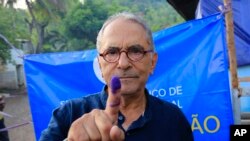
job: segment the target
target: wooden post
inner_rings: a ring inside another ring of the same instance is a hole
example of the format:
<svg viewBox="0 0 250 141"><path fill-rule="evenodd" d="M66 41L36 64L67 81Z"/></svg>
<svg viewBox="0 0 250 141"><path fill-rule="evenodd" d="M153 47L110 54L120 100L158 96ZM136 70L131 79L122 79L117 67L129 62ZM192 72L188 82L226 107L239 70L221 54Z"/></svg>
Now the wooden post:
<svg viewBox="0 0 250 141"><path fill-rule="evenodd" d="M239 77L239 82L250 82L250 77L241 77L240 79Z"/></svg>
<svg viewBox="0 0 250 141"><path fill-rule="evenodd" d="M236 55L234 37L234 30L232 12L232 4L231 0L223 0L225 8L226 8L227 12L225 13L226 31L226 36L228 49L229 59L230 71L232 90L232 99L234 119L234 123L237 124L241 124L241 111L240 106L241 108L240 98L241 94L239 90L239 85L237 71L237 66Z"/></svg>
<svg viewBox="0 0 250 141"><path fill-rule="evenodd" d="M226 31L226 36L228 49L229 59L230 71L232 88L234 89L238 89L239 85L238 81L237 68L236 53L235 49L234 34L233 18L232 15L232 8L230 8L230 10L229 11L225 13ZM229 6L231 7L231 0L223 0L225 6Z"/></svg>

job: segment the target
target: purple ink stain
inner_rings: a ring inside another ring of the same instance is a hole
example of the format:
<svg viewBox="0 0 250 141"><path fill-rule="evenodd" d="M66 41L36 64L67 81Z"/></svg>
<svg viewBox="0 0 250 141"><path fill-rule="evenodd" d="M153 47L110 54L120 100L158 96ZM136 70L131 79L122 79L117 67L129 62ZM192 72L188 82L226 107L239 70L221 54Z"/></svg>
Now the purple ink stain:
<svg viewBox="0 0 250 141"><path fill-rule="evenodd" d="M115 76L114 75L111 79L111 90L113 94L115 94L117 90L121 88L121 83L119 77Z"/></svg>

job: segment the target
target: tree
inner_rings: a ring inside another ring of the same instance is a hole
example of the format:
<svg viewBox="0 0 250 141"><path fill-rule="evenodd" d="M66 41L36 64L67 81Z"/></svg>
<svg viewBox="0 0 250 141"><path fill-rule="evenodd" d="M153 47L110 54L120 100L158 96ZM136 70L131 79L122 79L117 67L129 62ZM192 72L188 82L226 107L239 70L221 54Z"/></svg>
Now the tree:
<svg viewBox="0 0 250 141"><path fill-rule="evenodd" d="M18 43L15 39L25 39L30 40L34 49L34 53L68 51L81 50L95 48L96 36L104 21L109 16L117 12L128 11L141 15L149 24L153 31L157 31L161 29L184 21L164 0L146 0L142 1L138 0L84 0L84 3L80 3L79 0L25 0L28 8L26 11L22 10L14 9L13 4L18 0L0 0L0 35L1 33L0 42L0 58L6 62L6 58L8 60L10 44L14 46L18 47Z"/></svg>
<svg viewBox="0 0 250 141"><path fill-rule="evenodd" d="M104 21L109 16L115 13L123 11L129 11L141 15L147 22L153 31L156 31L177 23L182 21L176 12L170 12L168 9L172 8L165 1L159 0L152 2L152 0L139 1L129 0L123 1L125 0L98 0L100 1L94 0L85 0L86 3L77 5L77 6L69 11L66 16L63 23L64 31L63 35L65 35L66 41L67 45L63 47L66 47L69 51L76 50L82 50L86 49L95 48L96 37L99 29L100 29ZM173 9L170 10L174 11Z"/></svg>
<svg viewBox="0 0 250 141"><path fill-rule="evenodd" d="M18 2L16 1L18 0L7 0L7 4L6 5L13 9L14 7L14 3Z"/></svg>
<svg viewBox="0 0 250 141"><path fill-rule="evenodd" d="M3 6L7 6L13 8L14 3L16 3L16 0L0 0L0 6L5 7Z"/></svg>
<svg viewBox="0 0 250 141"><path fill-rule="evenodd" d="M164 0L142 0L144 1L136 0L125 0L127 1L122 0L118 0L120 5L123 6L129 7L128 11L135 13L136 13L142 17L148 24L153 32L157 31L170 26L180 23L184 21L178 13Z"/></svg>
<svg viewBox="0 0 250 141"><path fill-rule="evenodd" d="M24 20L23 20L25 16L25 12L22 10L17 10L10 6L5 7L4 5L0 5L0 49L0 58L2 63L5 64L8 60L12 59L10 57L10 53L9 49L12 48L18 48L19 46L18 42L15 40L20 39L28 39L27 31L26 29Z"/></svg>
<svg viewBox="0 0 250 141"><path fill-rule="evenodd" d="M67 13L68 12L78 5L82 5L81 4L79 0L73 0L69 1L65 0L67 2L63 2L64 4L60 6L59 7L59 11L58 8L56 9L53 10L57 16L56 20L54 20L49 24L48 29L45 35L44 41L43 52L54 52L65 51L69 51L70 48L68 47L69 43L67 36L64 31L65 29L63 22ZM74 42L72 41L74 40L70 40L70 43ZM62 3L60 0L59 3ZM54 7L56 8L56 6ZM53 9L52 7L51 9Z"/></svg>
<svg viewBox="0 0 250 141"><path fill-rule="evenodd" d="M68 44L69 50L82 50L91 48L95 48L96 37L99 29L100 29L104 21L108 16L108 11L107 4L102 0L98 1L94 1L88 0L83 4L79 4L68 13L64 19L65 35L67 35Z"/></svg>
<svg viewBox="0 0 250 141"><path fill-rule="evenodd" d="M10 60L10 52L8 46L7 46L3 43L8 43L6 44L10 43L6 37L0 33L0 41L1 39L0 44L0 66L6 63L7 60Z"/></svg>
<svg viewBox="0 0 250 141"><path fill-rule="evenodd" d="M33 38L33 43L36 43L36 46L33 45L34 51L34 53L39 53L43 52L43 48L45 37L45 30L49 25L50 23L58 20L62 17L59 16L64 14L64 13L67 9L69 5L74 5L73 3L79 1L73 0L69 1L65 0L60 0L62 1L56 0L37 0L34 2L33 2L29 0L25 0L26 3L28 8L29 13L31 17L31 19L26 19L27 24L28 22L30 33L36 38ZM35 32L33 32L33 27L35 30Z"/></svg>

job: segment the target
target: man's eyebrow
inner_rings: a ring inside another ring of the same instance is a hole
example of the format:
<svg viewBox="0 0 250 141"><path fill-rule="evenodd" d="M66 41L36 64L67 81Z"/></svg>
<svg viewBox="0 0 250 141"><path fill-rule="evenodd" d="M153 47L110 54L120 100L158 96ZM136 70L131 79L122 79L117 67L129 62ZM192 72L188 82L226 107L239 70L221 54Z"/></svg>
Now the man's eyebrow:
<svg viewBox="0 0 250 141"><path fill-rule="evenodd" d="M113 48L119 48L120 50L120 47L116 46L108 46L107 50L108 49Z"/></svg>
<svg viewBox="0 0 250 141"><path fill-rule="evenodd" d="M128 48L135 47L139 48L143 48L143 46L139 44L136 44L128 46Z"/></svg>

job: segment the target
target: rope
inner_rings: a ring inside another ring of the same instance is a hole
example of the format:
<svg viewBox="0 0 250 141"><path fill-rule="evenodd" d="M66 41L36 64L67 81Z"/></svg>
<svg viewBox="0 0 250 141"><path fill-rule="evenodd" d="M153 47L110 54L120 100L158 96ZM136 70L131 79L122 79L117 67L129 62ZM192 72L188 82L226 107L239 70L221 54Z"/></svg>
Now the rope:
<svg viewBox="0 0 250 141"><path fill-rule="evenodd" d="M232 12L232 6L231 2L229 3L224 4L226 5L219 5L218 8L223 15L226 13L230 12L231 10Z"/></svg>
<svg viewBox="0 0 250 141"><path fill-rule="evenodd" d="M24 54L21 54L15 46L9 42L9 41L5 36L0 33L0 37L7 45L8 46L15 51L18 55L18 57L23 58L24 58Z"/></svg>
<svg viewBox="0 0 250 141"><path fill-rule="evenodd" d="M8 130L23 126L28 124L32 124L32 122L31 121L27 121L27 120L21 118L21 120L24 122L21 123L12 125L5 128L0 129L0 132L8 131ZM5 112L0 111L0 115L2 115L6 117L13 118L19 118L17 117L12 115Z"/></svg>

